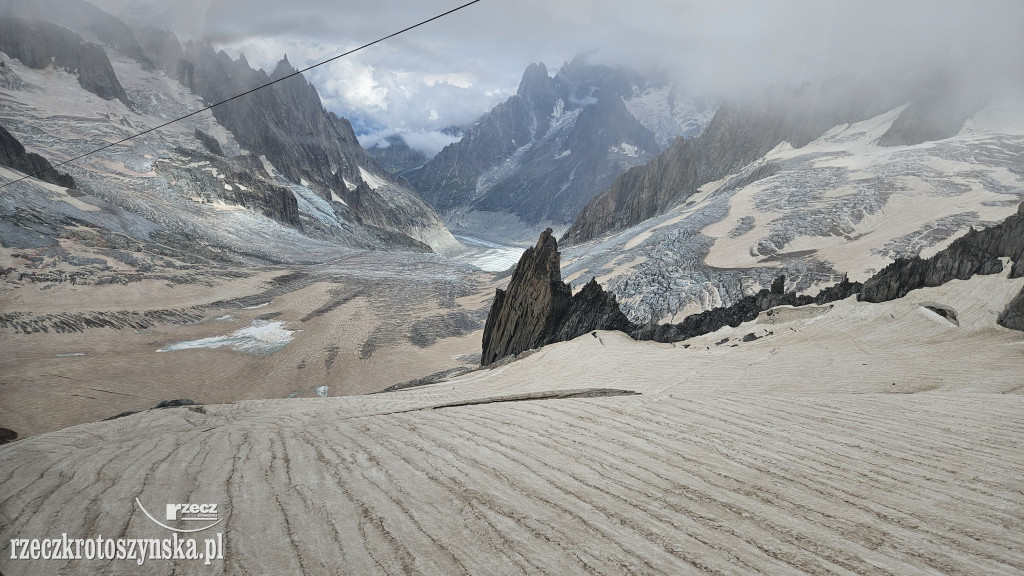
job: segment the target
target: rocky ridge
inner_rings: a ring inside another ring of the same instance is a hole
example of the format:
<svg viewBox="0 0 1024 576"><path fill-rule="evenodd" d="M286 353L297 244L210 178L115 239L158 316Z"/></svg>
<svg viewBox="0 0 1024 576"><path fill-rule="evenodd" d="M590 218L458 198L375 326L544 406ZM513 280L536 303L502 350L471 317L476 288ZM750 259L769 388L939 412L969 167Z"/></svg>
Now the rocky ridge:
<svg viewBox="0 0 1024 576"><path fill-rule="evenodd" d="M72 30L81 35L90 43L106 46L134 60L146 69L151 69L153 65L128 25L118 18L99 8L86 0L0 0L0 15L11 15L27 20L48 21Z"/></svg>
<svg viewBox="0 0 1024 576"><path fill-rule="evenodd" d="M261 194L228 194L236 204L268 216L338 245L360 248L449 252L460 247L433 210L402 180L393 178L360 146L348 121L324 110L316 89L298 75L213 109L214 124L194 119L186 127L212 155L233 157L249 152L264 165L246 182L236 179L244 188L263 187ZM189 43L184 49L172 33L151 28L139 31L141 43L123 22L82 0L4 0L0 2L0 49L30 68L43 69L51 63L76 74L82 87L106 99L120 99L128 108L123 115L97 114L120 125L108 127L126 136L141 123L140 115L158 116L162 121L196 108L169 94L181 91L165 82L161 70L209 105L297 72L284 58L271 74L251 68L243 56L234 60L207 43ZM110 152L121 165L121 156L148 147L129 163L134 174L148 174L147 157L161 158L182 144L164 130L166 146L159 145L160 135L138 139L127 149ZM4 70L2 85L21 92L18 103L31 103L57 95L36 90L29 84L18 84L18 75ZM53 139L26 120L4 125L31 147L40 150L37 139ZM70 150L87 144L71 141L56 145ZM204 179L200 173L185 178L189 187ZM133 202L129 210L142 209L149 218L150 206ZM108 200L121 200L119 192L101 193ZM270 199L281 192L291 200ZM58 122L71 121L71 115L63 114Z"/></svg>

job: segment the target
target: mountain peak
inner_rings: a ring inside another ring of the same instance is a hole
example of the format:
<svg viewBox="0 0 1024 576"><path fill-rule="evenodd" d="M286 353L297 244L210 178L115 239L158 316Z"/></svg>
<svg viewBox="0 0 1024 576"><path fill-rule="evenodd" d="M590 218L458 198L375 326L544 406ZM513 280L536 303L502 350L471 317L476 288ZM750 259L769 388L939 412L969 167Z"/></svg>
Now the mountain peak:
<svg viewBox="0 0 1024 576"><path fill-rule="evenodd" d="M271 78L278 78L286 76L296 72L296 69L290 63L286 54L285 54L281 60L276 64L274 69L271 74Z"/></svg>
<svg viewBox="0 0 1024 576"><path fill-rule="evenodd" d="M517 91L518 95L523 96L543 90L547 87L551 80L546 67L543 62L529 64L525 71Z"/></svg>

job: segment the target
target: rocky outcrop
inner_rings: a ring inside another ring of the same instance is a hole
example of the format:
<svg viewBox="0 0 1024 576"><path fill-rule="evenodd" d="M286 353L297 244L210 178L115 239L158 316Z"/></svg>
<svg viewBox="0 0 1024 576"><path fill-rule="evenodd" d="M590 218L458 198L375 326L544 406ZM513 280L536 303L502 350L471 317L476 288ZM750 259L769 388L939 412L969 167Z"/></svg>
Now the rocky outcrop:
<svg viewBox="0 0 1024 576"><path fill-rule="evenodd" d="M107 100L117 99L130 106L131 104L123 88L117 78L104 49L96 44L85 43L80 46L78 67L79 81L80 85L87 90Z"/></svg>
<svg viewBox="0 0 1024 576"><path fill-rule="evenodd" d="M570 285L561 281L560 258L553 232L549 229L542 233L535 247L526 250L517 265L506 290L498 289L485 325L482 346L481 365L486 366L502 358L554 342L567 340L596 329L628 330L632 325L616 304L614 295L606 292L593 280L577 295L573 297Z"/></svg>
<svg viewBox="0 0 1024 576"><path fill-rule="evenodd" d="M560 259L557 244L549 229L542 234L536 246L525 251L514 272L506 290L497 289L483 334L481 365L486 366L502 358L555 342L567 341L595 330L619 330L638 340L674 342L713 332L725 326L736 326L756 318L760 312L782 305L800 306L817 303L822 304L846 298L859 292L862 285L845 280L822 291L815 297L785 291L785 276L778 277L769 289L764 289L755 295L746 296L731 306L717 308L687 317L679 324L639 325L632 322L621 312L614 294L605 291L593 278L574 296L570 286L561 280Z"/></svg>
<svg viewBox="0 0 1024 576"><path fill-rule="evenodd" d="M965 280L976 274L991 274L1000 272L1004 269L999 257L1005 257L1014 262L1010 275L1011 279L1024 276L1024 202L1016 213L997 225L979 231L971 228L968 233L952 242L950 246L927 259L918 258L899 259L884 268L865 282L859 299L870 302L881 302L899 298L916 288L938 286L954 279Z"/></svg>
<svg viewBox="0 0 1024 576"><path fill-rule="evenodd" d="M540 237L535 247L526 250L516 267L506 290L497 289L486 323L483 336L481 364L485 366L503 357L543 345L549 341L558 328L558 322L572 300L571 287L561 281L560 258L556 241L549 228Z"/></svg>
<svg viewBox="0 0 1024 576"><path fill-rule="evenodd" d="M201 199L204 203L219 201L229 204L240 205L286 225L301 229L302 227L296 198L290 190L274 183L257 158L247 155L230 158L197 152L178 147L174 153L183 161L175 162L162 160L155 163L154 167L158 173L165 175L182 196ZM189 164L208 164L214 171L197 171L190 169Z"/></svg>
<svg viewBox="0 0 1024 576"><path fill-rule="evenodd" d="M635 329L635 325L620 310L614 294L605 291L593 277L579 292L572 297L569 308L561 319L554 341L567 341L594 330L615 330L630 332Z"/></svg>
<svg viewBox="0 0 1024 576"><path fill-rule="evenodd" d="M8 16L0 17L0 50L31 68L41 69L52 65L78 75L80 86L106 100L117 99L131 107L131 103L116 76L103 47L85 41L75 32L51 22L25 20Z"/></svg>
<svg viewBox="0 0 1024 576"><path fill-rule="evenodd" d="M1015 330L1024 331L1024 289L1022 289L1012 301L1007 306L1000 315L997 321L999 325Z"/></svg>
<svg viewBox="0 0 1024 576"><path fill-rule="evenodd" d="M27 152L22 144L2 126L0 126L0 164L47 182L68 188L75 188L74 179L68 174L56 171L48 160L37 154Z"/></svg>
<svg viewBox="0 0 1024 576"><path fill-rule="evenodd" d="M219 141L214 137L196 127L195 132L195 136L209 152L218 156L225 156Z"/></svg>
<svg viewBox="0 0 1024 576"><path fill-rule="evenodd" d="M779 306L804 306L812 304L825 304L847 298L859 292L861 288L861 283L850 282L845 278L839 283L821 290L817 296L799 295L794 291L786 292L784 288L786 276L779 276L772 284L771 289L762 289L757 294L744 297L730 306L716 308L686 317L683 321L677 324L650 324L638 327L629 334L636 340L651 340L659 342L676 342L714 332L726 326L736 327L743 323L756 319L760 313Z"/></svg>

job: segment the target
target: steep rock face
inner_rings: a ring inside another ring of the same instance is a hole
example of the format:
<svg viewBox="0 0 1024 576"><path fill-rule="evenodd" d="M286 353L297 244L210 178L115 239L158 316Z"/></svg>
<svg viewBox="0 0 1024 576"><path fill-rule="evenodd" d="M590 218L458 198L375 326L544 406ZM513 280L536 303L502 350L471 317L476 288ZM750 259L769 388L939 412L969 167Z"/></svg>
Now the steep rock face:
<svg viewBox="0 0 1024 576"><path fill-rule="evenodd" d="M438 209L443 211L467 204L475 197L477 180L481 174L505 161L518 149L546 132L550 113L555 103L546 67L542 63L529 65L515 95L497 106L489 113L458 142L445 147L413 177L413 184L426 201Z"/></svg>
<svg viewBox="0 0 1024 576"><path fill-rule="evenodd" d="M569 308L562 317L553 341L568 341L593 330L617 330L629 333L635 329L635 325L622 313L616 301L615 294L605 291L593 277L578 293L573 296Z"/></svg>
<svg viewBox="0 0 1024 576"><path fill-rule="evenodd" d="M197 128L195 130L195 136L210 153L220 156L224 156L223 150L218 140L211 135Z"/></svg>
<svg viewBox="0 0 1024 576"><path fill-rule="evenodd" d="M569 285L561 281L560 256L553 233L549 229L542 233L536 246L525 251L514 272L506 290L498 289L485 325L482 346L481 365L488 365L502 358L554 342L568 340L595 329L626 330L632 325L619 310L614 295L606 292L593 280L574 297Z"/></svg>
<svg viewBox="0 0 1024 576"><path fill-rule="evenodd" d="M100 46L86 42L75 32L51 22L30 21L8 16L0 16L0 50L21 61L28 67L39 69L52 65L78 75L80 86L106 100L117 99L131 107L131 103L117 78L106 54Z"/></svg>
<svg viewBox="0 0 1024 576"><path fill-rule="evenodd" d="M556 241L549 230L543 232L536 246L525 251L514 272L506 290L497 290L484 330L481 363L484 367L502 358L552 343L570 340L594 330L619 330L638 340L674 342L713 332L725 326L734 326L755 319L759 313L781 305L801 306L815 303L822 304L846 298L859 292L862 284L843 281L820 292L817 297L797 295L795 291L785 292L785 276L778 277L769 288L743 298L732 305L689 316L677 324L637 324L631 321L621 311L614 294L606 291L592 278L576 295L571 295L571 287L561 281L560 262Z"/></svg>
<svg viewBox="0 0 1024 576"><path fill-rule="evenodd" d="M624 102L642 93L648 82L631 70L591 64L580 57L562 66L557 75L550 78L544 64L532 64L526 69L516 94L492 110L458 142L448 146L420 170L409 175L416 189L443 214L458 210L512 215L527 224L570 222L594 193L610 184L622 171L650 160L662 149L653 132L644 125ZM666 87L661 94L646 94L644 104L634 106L652 126L660 119L666 125L672 123L658 115L671 115L668 104L650 105L669 91ZM674 133L683 131L677 125Z"/></svg>
<svg viewBox="0 0 1024 576"><path fill-rule="evenodd" d="M78 72L80 84L87 90L105 99L111 100L116 98L129 105L128 98L118 80L107 56L102 47L89 43L85 43L80 47Z"/></svg>
<svg viewBox="0 0 1024 576"><path fill-rule="evenodd" d="M558 328L557 322L570 304L572 296L570 287L561 281L560 258L556 241L550 229L541 234L536 247L526 249L517 266L505 291L498 289L485 325L482 346L481 365L487 365L503 357L543 345Z"/></svg>
<svg viewBox="0 0 1024 576"><path fill-rule="evenodd" d="M798 90L771 90L755 102L744 106L726 105L720 106L705 133L691 140L679 140L648 164L630 169L588 203L562 238L563 242L580 243L614 230L626 228L664 212L686 200L703 185L734 173L783 142L789 142L795 149L803 146L838 124L863 120L895 107L902 102L897 94L886 92L876 93L840 77L817 88L804 87Z"/></svg>
<svg viewBox="0 0 1024 576"><path fill-rule="evenodd" d="M393 179L360 145L349 122L324 109L316 89L301 76L290 76L296 72L285 57L270 74L252 69L243 56L233 61L225 52L215 52L210 44L190 43L183 50L173 34L149 28L141 32L143 45L153 51L152 59L210 105L276 80L280 81L268 87L213 108L214 117L233 134L240 146L258 156L264 156L281 175L314 191L341 218L365 228L396 247L445 251L458 245L436 214L404 181Z"/></svg>
<svg viewBox="0 0 1024 576"><path fill-rule="evenodd" d="M1020 331L1024 331L1024 288L1019 294L1011 301L1000 315L997 322L1004 327Z"/></svg>
<svg viewBox="0 0 1024 576"><path fill-rule="evenodd" d="M0 0L0 15L14 16L26 20L49 21L76 31L88 41L105 45L137 61L145 68L152 69L152 63L147 57L143 49L129 28L124 22L84 0Z"/></svg>
<svg viewBox="0 0 1024 576"><path fill-rule="evenodd" d="M606 97L580 109L573 126L563 137L545 138L533 145L524 155L516 170L507 177L496 182L471 204L473 209L490 212L510 212L526 222L552 221L566 224L576 216L595 191L603 189L625 170L652 158L659 150L653 134L631 115L620 98ZM562 117L555 117L553 121L558 122Z"/></svg>
<svg viewBox="0 0 1024 576"><path fill-rule="evenodd" d="M348 189L344 181L357 182L362 180L358 170L361 160L369 167L375 164L360 147L349 122L323 110L317 91L303 77L295 76L269 87L221 105L212 110L218 121L234 134L240 145L258 155L265 155L281 173L296 182L304 179L313 183L327 199L330 190L340 193ZM193 77L196 91L209 105L296 72L287 59L281 60L270 76L261 70L253 70L243 56L234 61L224 52L215 53L211 46L189 43L185 57L194 64Z"/></svg>
<svg viewBox="0 0 1024 576"><path fill-rule="evenodd" d="M198 92L195 81L195 65L187 59L176 35L171 31L149 27L143 27L138 33L138 39L147 57L152 60L157 67L162 69L170 76L176 79L184 86L194 93Z"/></svg>
<svg viewBox="0 0 1024 576"><path fill-rule="evenodd" d="M15 169L27 175L35 175L34 177L47 182L68 188L75 188L75 183L71 175L53 170L51 163L40 155L27 152L22 144L2 126L0 126L0 164Z"/></svg>

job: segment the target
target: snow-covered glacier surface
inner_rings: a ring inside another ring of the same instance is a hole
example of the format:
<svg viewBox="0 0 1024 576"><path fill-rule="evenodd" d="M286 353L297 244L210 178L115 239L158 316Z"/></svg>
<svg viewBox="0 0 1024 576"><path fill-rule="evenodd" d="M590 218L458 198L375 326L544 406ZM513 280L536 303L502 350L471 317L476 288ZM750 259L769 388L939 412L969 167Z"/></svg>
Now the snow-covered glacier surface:
<svg viewBox="0 0 1024 576"><path fill-rule="evenodd" d="M563 275L577 286L595 276L617 294L625 312L635 321L679 321L688 314L731 303L766 286L779 274L787 275L787 290L815 292L819 286L840 280L844 274L861 281L897 257L930 256L972 226L992 225L1014 212L1024 197L1024 136L999 132L969 122L959 136L912 146L880 147L876 143L901 110L897 109L867 121L838 126L799 150L784 143L730 177L706 185L681 206L626 230L563 250ZM743 185L755 171L763 178Z"/></svg>

